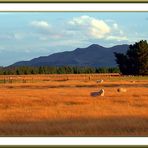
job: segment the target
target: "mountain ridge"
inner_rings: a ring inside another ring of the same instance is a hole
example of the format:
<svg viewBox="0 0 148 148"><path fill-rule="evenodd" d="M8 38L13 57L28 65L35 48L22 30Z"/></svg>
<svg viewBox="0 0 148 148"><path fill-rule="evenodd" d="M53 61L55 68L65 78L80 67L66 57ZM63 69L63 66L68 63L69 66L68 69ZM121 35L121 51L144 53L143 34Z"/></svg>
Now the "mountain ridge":
<svg viewBox="0 0 148 148"><path fill-rule="evenodd" d="M98 44L93 44L85 48L77 48L74 50L70 51L66 51L54 53L46 56L42 56L35 58L32 59L28 61L20 61L15 63L9 66L82 66L101 67L111 67L116 66L115 58L113 53L116 52L120 52L125 53L127 50L129 46L130 45L125 44L112 46L113 47L104 47Z"/></svg>

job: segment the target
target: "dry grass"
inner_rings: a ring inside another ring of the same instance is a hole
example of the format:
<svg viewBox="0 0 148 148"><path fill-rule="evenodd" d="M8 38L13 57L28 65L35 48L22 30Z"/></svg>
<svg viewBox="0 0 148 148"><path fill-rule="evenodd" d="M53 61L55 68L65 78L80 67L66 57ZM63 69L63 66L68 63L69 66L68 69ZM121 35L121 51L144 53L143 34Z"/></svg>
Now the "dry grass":
<svg viewBox="0 0 148 148"><path fill-rule="evenodd" d="M148 136L148 81L147 77L131 77L108 76L92 75L35 75L33 76L11 76L12 82L8 81L0 84L0 135L3 136ZM105 96L101 97L92 97L90 93L98 90L101 88L105 89ZM127 89L127 93L121 93L117 92L117 88L124 87ZM106 80L101 84L97 84L95 80L100 78ZM9 79L8 76L0 76L0 80ZM134 84L131 80L135 80Z"/></svg>

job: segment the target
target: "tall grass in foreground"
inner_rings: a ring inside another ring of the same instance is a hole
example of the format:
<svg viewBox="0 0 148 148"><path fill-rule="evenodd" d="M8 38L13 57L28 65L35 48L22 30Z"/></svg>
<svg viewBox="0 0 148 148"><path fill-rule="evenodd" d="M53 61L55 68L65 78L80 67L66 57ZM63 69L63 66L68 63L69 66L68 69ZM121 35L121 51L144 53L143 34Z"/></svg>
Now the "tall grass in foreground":
<svg viewBox="0 0 148 148"><path fill-rule="evenodd" d="M130 78L118 76L105 76L92 74L90 75L63 75L61 78L60 75L39 75L19 76L12 76L12 79L19 79L19 82L5 83L1 83L0 86L0 136L148 136L148 79L138 79L135 76L135 83L132 83ZM105 97L92 97L90 93L98 90L101 88L105 90ZM126 93L117 93L117 87L126 87L127 91ZM96 83L96 79L102 79L105 81L100 84ZM0 78L6 78L6 76L0 76ZM22 79L27 81L23 83ZM32 77L34 81L32 82Z"/></svg>

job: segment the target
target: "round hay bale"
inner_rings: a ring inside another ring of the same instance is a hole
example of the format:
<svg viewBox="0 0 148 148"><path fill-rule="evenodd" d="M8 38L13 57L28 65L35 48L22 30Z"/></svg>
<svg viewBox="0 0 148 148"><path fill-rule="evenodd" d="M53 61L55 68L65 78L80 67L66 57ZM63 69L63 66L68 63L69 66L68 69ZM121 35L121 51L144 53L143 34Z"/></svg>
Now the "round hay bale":
<svg viewBox="0 0 148 148"><path fill-rule="evenodd" d="M117 91L120 92L127 92L127 89L125 88L118 88Z"/></svg>

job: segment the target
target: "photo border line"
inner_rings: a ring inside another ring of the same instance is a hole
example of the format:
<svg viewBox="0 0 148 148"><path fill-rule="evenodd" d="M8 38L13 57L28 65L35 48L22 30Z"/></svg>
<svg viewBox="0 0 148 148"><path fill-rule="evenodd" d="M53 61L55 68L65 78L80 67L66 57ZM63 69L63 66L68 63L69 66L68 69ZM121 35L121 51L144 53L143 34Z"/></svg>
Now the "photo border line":
<svg viewBox="0 0 148 148"><path fill-rule="evenodd" d="M148 0L139 0L141 1L137 0L0 0L0 3L148 3Z"/></svg>
<svg viewBox="0 0 148 148"><path fill-rule="evenodd" d="M4 0L0 0L0 3L49 3L47 4L52 3L148 3L148 0L140 0L142 1L136 0L103 0L91 0L93 1L87 0L41 0L43 1L37 0ZM127 147L134 148L148 148L148 145L0 145L0 148L30 148L28 147L35 148L68 148L101 148L129 148ZM3 12L27 12L25 13L34 12L67 12L100 12L133 12L148 12L148 11L115 11L86 11L88 10L84 11L57 11L59 10L51 11L39 11L35 10L37 11L0 11L0 13ZM20 137L19 135L18 137ZM124 135L123 137L125 137Z"/></svg>
<svg viewBox="0 0 148 148"><path fill-rule="evenodd" d="M142 145L123 145L125 146L121 145L0 145L0 148L148 148L148 145L140 146Z"/></svg>

